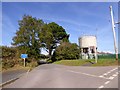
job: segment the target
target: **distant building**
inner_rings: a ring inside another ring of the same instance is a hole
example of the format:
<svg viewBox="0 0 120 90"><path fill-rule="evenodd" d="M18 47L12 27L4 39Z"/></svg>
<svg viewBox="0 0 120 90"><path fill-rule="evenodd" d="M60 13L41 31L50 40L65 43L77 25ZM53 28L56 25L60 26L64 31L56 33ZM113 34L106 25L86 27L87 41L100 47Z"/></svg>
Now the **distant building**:
<svg viewBox="0 0 120 90"><path fill-rule="evenodd" d="M90 35L88 36L83 36L79 38L79 42L80 50L81 53L80 54L81 59L90 59L97 58L97 41L96 36L92 36Z"/></svg>

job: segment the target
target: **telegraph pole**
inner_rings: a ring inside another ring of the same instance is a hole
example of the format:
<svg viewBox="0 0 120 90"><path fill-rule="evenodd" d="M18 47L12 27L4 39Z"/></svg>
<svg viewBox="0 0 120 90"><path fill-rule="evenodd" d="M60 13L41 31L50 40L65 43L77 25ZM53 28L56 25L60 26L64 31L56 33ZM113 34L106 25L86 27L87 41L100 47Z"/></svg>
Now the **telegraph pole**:
<svg viewBox="0 0 120 90"><path fill-rule="evenodd" d="M116 56L116 60L118 60L118 51L117 47L116 38L115 28L115 24L113 16L112 6L110 6L110 10L111 18L112 25L112 29L114 40L114 47Z"/></svg>

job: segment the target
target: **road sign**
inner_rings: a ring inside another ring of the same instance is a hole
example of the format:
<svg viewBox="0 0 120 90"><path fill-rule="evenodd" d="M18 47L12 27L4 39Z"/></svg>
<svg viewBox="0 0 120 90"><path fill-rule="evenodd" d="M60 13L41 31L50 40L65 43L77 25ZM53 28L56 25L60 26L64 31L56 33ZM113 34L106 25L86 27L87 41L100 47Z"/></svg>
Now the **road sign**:
<svg viewBox="0 0 120 90"><path fill-rule="evenodd" d="M21 54L21 58L24 58L22 59L27 58L28 58L28 54Z"/></svg>
<svg viewBox="0 0 120 90"><path fill-rule="evenodd" d="M26 66L25 59L28 58L28 54L21 54L21 58L24 59L24 68Z"/></svg>

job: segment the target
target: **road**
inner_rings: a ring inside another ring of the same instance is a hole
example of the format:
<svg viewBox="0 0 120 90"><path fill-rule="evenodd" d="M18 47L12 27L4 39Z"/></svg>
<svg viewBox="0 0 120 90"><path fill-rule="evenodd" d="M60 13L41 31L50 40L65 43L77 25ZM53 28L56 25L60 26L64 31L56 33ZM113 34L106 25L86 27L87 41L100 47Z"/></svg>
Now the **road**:
<svg viewBox="0 0 120 90"><path fill-rule="evenodd" d="M20 69L18 70L13 70L7 71L2 73L2 83L4 83L10 80L18 77L23 74L27 72L27 69Z"/></svg>
<svg viewBox="0 0 120 90"><path fill-rule="evenodd" d="M14 82L4 87L7 88L95 88L99 89L103 88L118 88L118 67L116 66L97 67L79 66L68 66L52 64L47 64L39 66L38 67L34 69L30 72ZM111 89L113 90L115 89Z"/></svg>

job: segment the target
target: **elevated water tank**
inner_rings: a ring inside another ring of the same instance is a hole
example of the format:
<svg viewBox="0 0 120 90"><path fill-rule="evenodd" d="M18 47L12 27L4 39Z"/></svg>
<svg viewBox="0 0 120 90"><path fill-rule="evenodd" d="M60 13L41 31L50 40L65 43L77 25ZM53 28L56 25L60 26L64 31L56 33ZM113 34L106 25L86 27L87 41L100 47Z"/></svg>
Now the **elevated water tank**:
<svg viewBox="0 0 120 90"><path fill-rule="evenodd" d="M97 47L97 43L96 36L83 36L79 38L79 44L80 48L91 47L92 46Z"/></svg>

